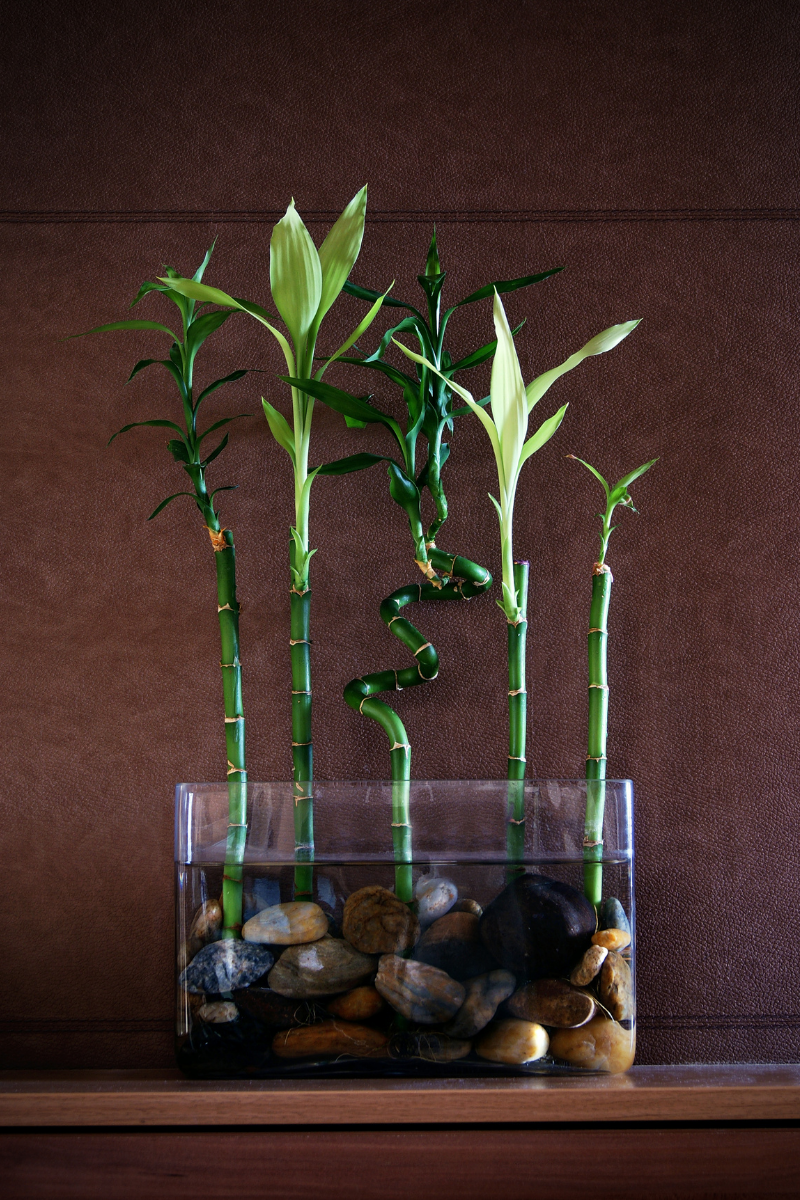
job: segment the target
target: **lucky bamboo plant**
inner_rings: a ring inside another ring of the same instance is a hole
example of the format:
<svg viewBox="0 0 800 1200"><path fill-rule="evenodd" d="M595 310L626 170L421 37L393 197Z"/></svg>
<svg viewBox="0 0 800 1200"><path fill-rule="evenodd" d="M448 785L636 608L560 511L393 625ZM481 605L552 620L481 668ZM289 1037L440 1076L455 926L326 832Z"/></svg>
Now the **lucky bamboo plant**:
<svg viewBox="0 0 800 1200"><path fill-rule="evenodd" d="M290 379L312 377L319 381L329 365L344 354L369 327L381 306L384 296L377 296L362 321L340 347L314 372L316 345L321 323L342 290L359 253L363 236L367 194L364 186L347 205L318 250L292 201L273 231L270 243L270 285L273 301L289 335L276 328L276 319L260 306L194 280L180 279L171 282L186 297L249 313L274 336L283 354ZM320 468L308 469L314 397L307 391L291 385L292 425L273 404L262 398L263 409L273 437L289 456L294 476L295 521L290 531L290 646L292 689L292 751L294 790L296 858L301 862L313 859L313 810L312 683L310 649L310 560L315 551L309 547L310 488ZM310 867L297 867L294 890L298 900L312 895L312 875Z"/></svg>
<svg viewBox="0 0 800 1200"><path fill-rule="evenodd" d="M166 444L171 456L189 476L193 490L176 492L160 502L148 519L152 520L177 497L188 497L194 501L208 530L216 564L228 785L229 819L222 892L222 937L239 938L242 925L242 866L246 835L247 807L247 784L239 627L240 606L236 592L236 557L232 530L223 526L214 504L217 493L233 489L229 484L208 492L206 473L209 466L227 446L228 434L208 453L201 447L206 437L247 413L218 419L201 432L198 428L199 409L209 396L224 385L242 378L247 372L240 369L208 385L194 399L193 380L196 355L207 338L227 320L232 311L204 311L205 305L185 296L171 285L181 277L167 266L165 280L143 283L130 307L152 292L160 292L175 304L181 317L182 337L166 325L150 320L125 320L104 324L77 336L116 330L155 330L171 339L167 359L143 359L134 364L128 382L150 365L161 365L172 376L180 396L183 426L169 419L153 419L129 423L116 432L109 441L136 427L151 426L169 429L176 435ZM199 285L213 252L213 244L192 278Z"/></svg>
<svg viewBox="0 0 800 1200"><path fill-rule="evenodd" d="M440 658L431 642L400 612L409 603L470 598L488 590L493 580L487 569L462 556L442 551L435 540L449 513L441 472L451 450L444 434L453 429L454 417L468 413L469 407L454 408L450 378L456 371L476 367L496 352L495 340L454 362L444 343L448 322L457 309L499 291L508 292L537 283L557 274L560 268L512 280L487 284L443 312L440 300L446 273L442 270L434 230L423 274L417 277L425 295L425 314L411 304L347 282L345 291L386 307L402 307L410 314L386 331L374 353L365 356L354 343L357 356L341 357L341 362L379 373L402 390L408 413L405 429L366 398L353 395L314 379L286 379L343 415L351 427L380 422L391 432L401 457L368 453L356 454L319 468L321 474L343 474L386 461L391 495L407 514L416 562L426 582L401 587L385 598L380 607L381 619L415 657L415 666L369 673L349 682L343 693L348 706L379 723L390 740L390 765L392 782L392 829L396 866L395 893L404 900L411 901L411 829L409 807L411 744L405 726L394 709L377 697L380 692L402 690L437 678ZM434 369L422 364L413 376L386 360L385 355L396 333L413 331ZM435 512L426 533L422 511L423 490L429 491ZM421 434L427 443L426 462L418 475L416 465L417 443Z"/></svg>
<svg viewBox="0 0 800 1200"><path fill-rule="evenodd" d="M527 712L525 670L527 609L528 563L514 561L513 540L513 518L517 486L523 464L549 441L565 417L566 404L544 422L532 436L525 440L530 412L553 383L587 357L611 350L636 327L638 320L607 328L564 362L524 385L512 333L497 289L493 301L496 345L491 377L490 396L491 415L467 390L448 379L448 384L480 419L492 444L498 472L499 500L491 495L500 523L503 599L497 603L505 614L508 628L509 730L508 779L519 786L509 788L509 859L520 860L524 843L524 794L522 783L525 773ZM397 343L406 355L414 361L441 375L435 363Z"/></svg>
<svg viewBox="0 0 800 1200"><path fill-rule="evenodd" d="M592 572L592 591L588 637L588 732L585 774L587 783L586 822L583 848L584 862L584 891L588 900L597 907L602 899L603 822L604 818L609 688L607 666L608 615L613 575L605 560L610 536L616 527L611 525L614 509L619 505L636 513L628 488L631 484L653 466L657 459L652 460L625 475L612 487L592 465L573 455L566 456L579 462L602 484L606 500L605 512L597 514L603 524L600 533L601 550Z"/></svg>

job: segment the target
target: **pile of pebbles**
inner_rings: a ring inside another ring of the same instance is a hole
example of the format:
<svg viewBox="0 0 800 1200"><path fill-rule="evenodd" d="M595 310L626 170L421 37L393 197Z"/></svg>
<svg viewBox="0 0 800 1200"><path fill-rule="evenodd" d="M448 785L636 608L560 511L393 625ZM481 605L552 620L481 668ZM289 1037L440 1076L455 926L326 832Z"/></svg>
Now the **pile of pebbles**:
<svg viewBox="0 0 800 1200"><path fill-rule="evenodd" d="M537 874L523 874L512 881L484 910L473 899L460 899L455 884L444 878L422 876L411 907L381 885L364 886L347 897L339 929L315 902L289 902L266 907L244 923L241 940L219 940L223 913L217 900L206 901L197 912L179 957L179 984L192 1022L183 1060L213 1044L234 1068L276 1067L288 1060L323 1063L344 1058L454 1063L469 1058L511 1067L546 1062L616 1074L632 1065L635 1045L630 926L619 900L607 898L599 913L572 885Z"/></svg>

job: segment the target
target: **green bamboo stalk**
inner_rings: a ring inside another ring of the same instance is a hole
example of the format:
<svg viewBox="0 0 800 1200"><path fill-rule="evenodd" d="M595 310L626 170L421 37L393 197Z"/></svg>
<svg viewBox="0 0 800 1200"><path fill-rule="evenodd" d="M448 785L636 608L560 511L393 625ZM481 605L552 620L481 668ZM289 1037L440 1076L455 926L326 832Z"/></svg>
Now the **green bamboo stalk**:
<svg viewBox="0 0 800 1200"><path fill-rule="evenodd" d="M354 679L344 688L344 697L350 707L377 722L389 737L392 786L392 831L395 860L395 893L407 904L413 899L411 870L412 854L412 835L409 805L409 787L411 764L411 746L404 725L396 712L385 702L376 698L380 692L398 691L436 679L440 662L435 648L400 611L409 603L463 599L481 594L491 588L492 578L486 569L458 555L451 555L435 547L428 547L430 564L441 577L441 582L409 585L395 591L381 603L380 614L383 622L413 654L417 666L394 670L385 670Z"/></svg>
<svg viewBox="0 0 800 1200"><path fill-rule="evenodd" d="M509 783L509 811L507 837L507 855L511 864L519 864L524 856L525 821L524 781L526 770L527 700L526 681L527 604L528 600L529 563L525 561L514 562L514 584L519 614L516 620L507 619L508 671L509 746L507 776Z"/></svg>
<svg viewBox="0 0 800 1200"><path fill-rule="evenodd" d="M312 862L314 849L313 818L313 795L312 690L311 685L310 634L311 590L307 582L302 590L298 589L294 576L290 592L290 645L292 688L292 747L294 794L295 855L298 863ZM313 867L298 864L295 870L294 894L296 900L313 899ZM294 567L296 546L290 545L290 560Z"/></svg>
<svg viewBox="0 0 800 1200"><path fill-rule="evenodd" d="M153 330L169 336L171 345L167 360L141 359L134 367L129 379L154 364L166 368L178 388L184 421L183 427L168 419L157 419L127 424L110 439L141 425L167 428L178 435L166 444L173 459L182 467L192 482L193 491L174 493L159 504L148 519L153 519L176 498L187 496L196 503L209 534L215 555L227 764L229 819L223 875L223 938L238 938L242 931L242 873L247 827L247 782L239 630L240 607L236 592L236 561L233 531L222 526L213 501L217 492L231 489L225 486L209 494L206 482L206 469L227 445L228 433L211 453L201 449L205 437L238 418L228 416L213 423L203 433L197 429L198 411L208 396L220 387L244 376L248 372L239 370L207 386L195 401L193 394L194 365L198 351L208 337L227 320L231 312L201 312L203 305L173 287L181 277L171 268L166 268L167 276L158 283L144 282L131 306L152 292L161 292L176 305L181 317L182 340L168 326L148 320L130 320L110 323L86 332L90 333L119 330ZM213 244L193 277L192 285L198 287L213 251Z"/></svg>
<svg viewBox="0 0 800 1200"><path fill-rule="evenodd" d="M605 560L610 536L616 527L611 525L614 509L619 505L636 513L628 488L630 484L655 464L655 459L628 473L612 488L594 467L573 455L566 456L584 465L603 487L606 500L605 512L598 515L603 523L600 534L601 552L593 567L592 588L588 637L588 728L585 774L586 782L586 808L583 847L584 873L584 892L588 900L597 908L602 901L603 859L603 829L606 795L609 688L607 663L608 617L613 576Z"/></svg>

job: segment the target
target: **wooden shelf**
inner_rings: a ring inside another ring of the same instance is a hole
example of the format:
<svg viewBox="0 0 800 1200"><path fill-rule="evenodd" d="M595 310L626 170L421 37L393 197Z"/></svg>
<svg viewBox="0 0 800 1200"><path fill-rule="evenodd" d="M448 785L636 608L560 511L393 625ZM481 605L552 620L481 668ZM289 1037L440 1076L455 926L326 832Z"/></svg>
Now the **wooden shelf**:
<svg viewBox="0 0 800 1200"><path fill-rule="evenodd" d="M592 1122L763 1121L800 1119L800 1066L638 1066L623 1076L461 1080L244 1081L206 1082L186 1080L178 1072L134 1071L0 1072L0 1126L32 1128L122 1126L318 1126L367 1125L376 1126Z"/></svg>

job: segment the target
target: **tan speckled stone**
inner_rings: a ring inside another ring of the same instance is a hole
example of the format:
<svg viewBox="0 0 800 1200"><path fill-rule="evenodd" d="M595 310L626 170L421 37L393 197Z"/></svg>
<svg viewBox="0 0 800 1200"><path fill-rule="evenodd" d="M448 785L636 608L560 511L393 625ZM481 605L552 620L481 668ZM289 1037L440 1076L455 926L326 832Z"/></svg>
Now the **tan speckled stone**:
<svg viewBox="0 0 800 1200"><path fill-rule="evenodd" d="M627 1030L614 1021L598 1016L579 1029L561 1030L554 1033L550 1047L553 1057L578 1067L618 1074L628 1069L633 1063L635 1054L635 1030Z"/></svg>

